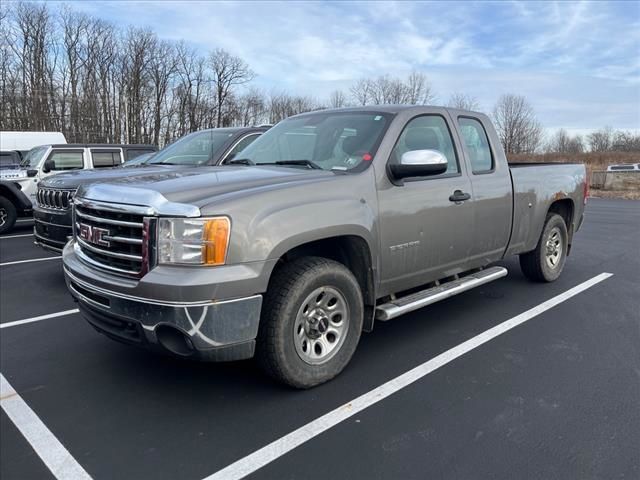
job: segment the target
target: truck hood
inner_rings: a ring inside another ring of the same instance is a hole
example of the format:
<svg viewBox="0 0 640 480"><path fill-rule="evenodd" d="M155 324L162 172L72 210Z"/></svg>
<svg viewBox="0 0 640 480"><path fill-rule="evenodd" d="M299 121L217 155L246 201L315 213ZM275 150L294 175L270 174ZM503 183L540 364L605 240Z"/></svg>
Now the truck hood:
<svg viewBox="0 0 640 480"><path fill-rule="evenodd" d="M122 177L109 182L80 188L77 196L95 200L108 201L119 203L130 203L132 198L140 199L146 197L155 199L162 198L166 201L200 207L226 196L247 195L256 190L283 188L308 182L329 181L339 175L334 172L299 168L260 166L214 166L166 171L150 171L146 174Z"/></svg>
<svg viewBox="0 0 640 480"><path fill-rule="evenodd" d="M165 173L168 171L180 170L179 171L191 169L196 167L185 166L159 165L150 165L146 166L127 168L117 167L86 170L76 170L57 174L47 177L39 183L43 187L66 189L75 189L83 185L99 182L107 182L115 180L122 177L130 177L147 176L155 174Z"/></svg>

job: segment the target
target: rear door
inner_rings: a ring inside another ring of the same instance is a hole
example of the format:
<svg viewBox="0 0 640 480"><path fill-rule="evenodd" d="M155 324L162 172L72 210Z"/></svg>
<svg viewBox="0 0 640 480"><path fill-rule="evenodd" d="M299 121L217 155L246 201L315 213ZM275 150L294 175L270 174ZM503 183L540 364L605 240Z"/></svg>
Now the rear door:
<svg viewBox="0 0 640 480"><path fill-rule="evenodd" d="M392 151L388 162L398 162L404 152L427 149L440 151L448 160L448 171L441 175L406 179L400 184L396 182L390 187L384 186L378 189L381 241L381 288L387 292L397 292L463 271L473 240L473 208L470 200L457 202L450 199L455 192L471 193L471 185L464 164L459 144L455 140L449 118L440 114L418 115L407 122Z"/></svg>
<svg viewBox="0 0 640 480"><path fill-rule="evenodd" d="M511 178L507 161L501 148L495 148L499 141L492 127L484 117L463 114L455 116L472 187L474 229L468 264L472 267L484 265L502 258L510 237L512 221L512 191Z"/></svg>

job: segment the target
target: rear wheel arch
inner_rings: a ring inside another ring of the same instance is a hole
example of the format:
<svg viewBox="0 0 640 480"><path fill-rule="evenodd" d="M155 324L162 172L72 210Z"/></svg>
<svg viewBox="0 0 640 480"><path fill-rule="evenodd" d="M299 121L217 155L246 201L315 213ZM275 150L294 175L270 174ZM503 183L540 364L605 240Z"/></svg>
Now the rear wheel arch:
<svg viewBox="0 0 640 480"><path fill-rule="evenodd" d="M563 219L567 228L569 252L574 231L573 226L573 221L575 209L573 200L569 198L564 198L553 202L548 209L547 215L554 213L560 215Z"/></svg>

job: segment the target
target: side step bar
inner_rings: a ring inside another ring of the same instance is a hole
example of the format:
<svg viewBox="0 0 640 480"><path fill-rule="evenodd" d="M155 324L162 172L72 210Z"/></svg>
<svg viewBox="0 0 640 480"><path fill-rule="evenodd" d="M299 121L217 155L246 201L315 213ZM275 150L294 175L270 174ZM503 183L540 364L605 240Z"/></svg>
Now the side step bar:
<svg viewBox="0 0 640 480"><path fill-rule="evenodd" d="M479 286L506 276L508 272L505 268L495 266L469 275L450 282L421 291L392 301L388 303L376 306L376 320L387 321L406 313L413 311L451 297Z"/></svg>

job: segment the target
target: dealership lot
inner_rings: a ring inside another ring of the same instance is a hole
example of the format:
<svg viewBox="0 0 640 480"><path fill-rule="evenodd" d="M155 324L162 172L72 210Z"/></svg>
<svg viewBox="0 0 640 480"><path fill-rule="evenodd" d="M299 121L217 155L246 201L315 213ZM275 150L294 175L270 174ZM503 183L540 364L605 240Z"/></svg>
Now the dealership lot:
<svg viewBox="0 0 640 480"><path fill-rule="evenodd" d="M476 347L329 428L290 450L285 442L276 445L282 450L262 466L251 457L243 463L254 478L640 478L640 240L640 202L590 199L584 228L578 233L562 277L554 284L534 284L523 279L516 258L503 262L510 272L508 277L392 321L377 324L373 333L364 335L351 365L334 381L309 391L293 391L269 381L251 361L222 364L201 364L155 355L116 343L96 333L76 312L22 324L11 323L76 309L64 285L60 259L33 246L29 221L0 239L0 317L0 371L18 395L83 470L95 479L122 478L205 478L349 402L497 326L604 273L613 274L483 344ZM34 450L21 432L32 426L13 422L4 410L13 394L2 397L0 476L4 479L53 477L39 456L51 453Z"/></svg>

